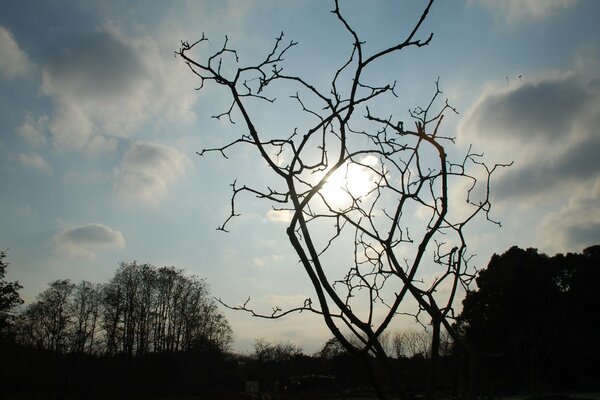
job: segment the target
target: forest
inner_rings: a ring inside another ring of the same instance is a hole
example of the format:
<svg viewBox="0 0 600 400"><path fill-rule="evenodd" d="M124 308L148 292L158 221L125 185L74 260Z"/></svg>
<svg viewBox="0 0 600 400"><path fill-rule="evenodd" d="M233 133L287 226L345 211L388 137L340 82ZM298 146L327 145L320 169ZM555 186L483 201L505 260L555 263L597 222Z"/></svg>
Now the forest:
<svg viewBox="0 0 600 400"><path fill-rule="evenodd" d="M174 267L161 267L133 262L121 263L108 283L72 282L67 279L54 281L29 304L23 306L18 292L22 285L5 279L10 257L4 250L0 255L0 386L5 399L111 399L150 398L157 399L202 398L227 399L368 398L372 396L368 374L361 360L348 352L335 338L329 339L315 354L306 354L300 344L275 342L262 338L256 338L253 351L238 355L231 347L235 335L209 291L208 282ZM491 398L518 395L531 398L555 398L559 394L600 392L600 370L596 367L600 356L600 301L596 293L600 284L600 244L575 254L548 256L533 249L511 248L501 255L494 255L487 266L476 275L477 287L467 293L462 310L453 323L460 336L458 341L444 334L435 358L432 353L431 328L390 332L380 339L410 398L421 398L431 381L428 377L435 374L433 392L436 398ZM382 367L372 356L371 371L377 375ZM393 385L383 377L384 387L389 389Z"/></svg>

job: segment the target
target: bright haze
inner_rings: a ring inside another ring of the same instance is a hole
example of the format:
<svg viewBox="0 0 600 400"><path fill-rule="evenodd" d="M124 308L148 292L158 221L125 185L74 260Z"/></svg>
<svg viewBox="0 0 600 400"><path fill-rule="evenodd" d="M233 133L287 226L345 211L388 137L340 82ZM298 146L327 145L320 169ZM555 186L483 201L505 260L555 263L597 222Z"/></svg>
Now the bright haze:
<svg viewBox="0 0 600 400"><path fill-rule="evenodd" d="M209 39L206 52L218 52L226 34L244 66L264 59L280 32L299 43L285 59L285 70L317 85L326 85L351 53L352 39L331 12L333 1L206 1L184 2L140 1L55 1L21 2L0 0L0 248L8 250L8 279L21 281L23 298L29 302L53 280L106 282L122 260L185 268L185 273L207 278L213 295L235 306L251 296L253 308L269 313L273 306L295 307L314 294L285 236L286 217L272 211L270 204L246 195L239 204L240 217L228 224L229 234L215 230L230 214L231 182L252 180L268 186L269 178L248 149L240 147L227 160L215 153L199 157L196 151L225 144L235 137L228 121L209 118L228 109L227 94L209 87L200 92L194 90L200 83L174 52L183 40L196 41L204 33ZM502 222L502 228L478 219L467 231L473 263L483 268L493 253L503 252L513 245L537 248L544 253L578 252L600 240L600 40L600 2L569 0L459 0L436 2L418 36L424 40L433 31L433 40L426 48L410 48L375 66L372 74L396 83L397 102L388 110L412 127L407 108L423 105L432 96L438 76L443 94L461 114L444 119L444 135L456 137L455 155L463 154L471 143L489 164L514 162L513 167L500 170L492 179L492 217ZM341 2L341 10L371 52L406 38L425 5L420 2ZM235 335L235 349L246 352L256 337L292 342L314 352L330 336L318 317L303 314L274 321L257 320L241 312L226 311ZM285 95L275 113L265 106L256 117L274 127L287 125ZM368 190L370 183L362 171L352 171L349 190ZM343 203L345 194L334 189L335 177L325 193Z"/></svg>

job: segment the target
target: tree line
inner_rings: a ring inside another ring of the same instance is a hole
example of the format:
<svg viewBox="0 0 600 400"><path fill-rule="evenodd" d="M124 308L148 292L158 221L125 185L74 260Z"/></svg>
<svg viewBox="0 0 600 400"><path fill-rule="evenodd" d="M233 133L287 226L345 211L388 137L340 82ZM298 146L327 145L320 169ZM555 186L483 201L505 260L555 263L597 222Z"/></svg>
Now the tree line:
<svg viewBox="0 0 600 400"><path fill-rule="evenodd" d="M207 283L198 277L184 275L183 270L173 267L156 267L152 264L121 263L115 274L108 283L101 284L85 281L75 284L68 279L56 280L15 318L13 329L16 341L20 344L62 353L82 353L111 355L124 354L130 357L143 355L151 352L176 351L189 351L195 347L209 344L225 352L232 342L232 331L227 321L210 295Z"/></svg>

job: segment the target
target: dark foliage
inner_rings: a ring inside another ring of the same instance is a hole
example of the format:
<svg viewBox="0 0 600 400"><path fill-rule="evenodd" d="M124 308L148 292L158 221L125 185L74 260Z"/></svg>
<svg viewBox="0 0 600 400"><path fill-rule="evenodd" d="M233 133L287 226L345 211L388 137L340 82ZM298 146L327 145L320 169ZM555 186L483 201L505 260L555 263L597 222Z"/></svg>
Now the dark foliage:
<svg viewBox="0 0 600 400"><path fill-rule="evenodd" d="M600 286L600 246L594 246L584 250L581 254L560 254L550 257L533 249L524 250L514 246L504 254L493 256L487 268L479 273L477 280L478 289L468 293L463 303L464 307L459 319L467 344L472 350L471 358L473 374L470 381L482 384L478 391L491 391L495 386L505 389L527 388L536 397L542 392L577 388L582 389L593 389L600 381L600 375L596 365L600 352L600 314L598 310L600 303L597 291Z"/></svg>
<svg viewBox="0 0 600 400"><path fill-rule="evenodd" d="M114 276L107 284L94 284L84 281L77 285L68 280L57 280L50 283L48 289L38 295L35 301L28 305L16 321L14 329L17 341L26 345L64 353L79 353L117 355L124 354L130 358L154 352L166 352L191 351L209 346L215 346L225 352L233 339L229 324L210 295L208 286L205 281L194 276L185 276L182 270L171 267L158 268L149 264L121 263Z"/></svg>
<svg viewBox="0 0 600 400"><path fill-rule="evenodd" d="M6 270L9 264L6 260L6 252L1 250L0 251L0 341L7 333L7 331L13 322L14 316L11 311L17 306L23 303L22 299L20 297L18 291L23 287L17 282L7 282L5 278L6 274Z"/></svg>

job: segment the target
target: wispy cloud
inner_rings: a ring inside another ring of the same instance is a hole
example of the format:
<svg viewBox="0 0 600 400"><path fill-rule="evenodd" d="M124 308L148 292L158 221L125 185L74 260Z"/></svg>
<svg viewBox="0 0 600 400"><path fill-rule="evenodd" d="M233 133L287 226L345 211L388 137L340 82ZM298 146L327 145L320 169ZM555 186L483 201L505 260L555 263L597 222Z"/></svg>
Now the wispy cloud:
<svg viewBox="0 0 600 400"><path fill-rule="evenodd" d="M72 258L94 258L98 251L123 248L125 245L125 241L121 232L104 225L95 223L85 225L65 227L56 233L52 239L55 254Z"/></svg>
<svg viewBox="0 0 600 400"><path fill-rule="evenodd" d="M484 6L492 12L498 20L504 20L510 23L516 23L534 20L541 21L559 13L565 9L576 4L578 0L468 0L472 4L479 4Z"/></svg>
<svg viewBox="0 0 600 400"><path fill-rule="evenodd" d="M257 257L253 258L253 263L255 267L261 268L278 264L282 262L284 258L282 256L275 254L271 255L261 257Z"/></svg>
<svg viewBox="0 0 600 400"><path fill-rule="evenodd" d="M268 221L282 223L289 223L291 220L293 215L291 211L287 210L279 210L271 209L266 213L266 218Z"/></svg>
<svg viewBox="0 0 600 400"><path fill-rule="evenodd" d="M54 55L44 66L42 74L42 92L54 101L54 115L49 125L54 145L63 151L86 150L94 153L110 151L116 148L115 138L129 137L137 133L140 128L151 119L156 122L167 121L174 123L193 121L194 115L191 109L196 97L184 83L183 75L186 71L182 64L169 55L152 36L135 37L127 36L113 26L105 26L59 45L55 50Z"/></svg>
<svg viewBox="0 0 600 400"><path fill-rule="evenodd" d="M582 187L575 193L571 197L568 201L564 203L563 207L547 215L538 228L538 236L542 239L544 246L557 252L572 251L582 251L585 247L597 244L600 237L600 209L597 204L600 204L600 179L597 179L592 187Z"/></svg>
<svg viewBox="0 0 600 400"><path fill-rule="evenodd" d="M43 157L37 153L27 154L20 153L17 157L20 164L28 168L34 169L40 172L50 175L52 174L52 170Z"/></svg>
<svg viewBox="0 0 600 400"><path fill-rule="evenodd" d="M48 124L48 117L44 115L34 119L31 115L28 115L23 122L17 129L18 134L22 137L31 145L35 147L41 147L46 145L47 141L45 134L45 130Z"/></svg>
<svg viewBox="0 0 600 400"><path fill-rule="evenodd" d="M29 76L33 69L33 66L25 52L18 45L10 31L0 25L0 78L9 80L17 78L24 78Z"/></svg>
<svg viewBox="0 0 600 400"><path fill-rule="evenodd" d="M115 189L121 198L131 203L140 202L146 205L157 205L167 194L170 186L185 173L186 169L190 162L188 158L176 149L163 145L148 143L134 143L124 156L118 171L117 181Z"/></svg>

